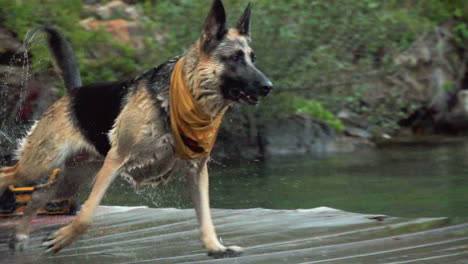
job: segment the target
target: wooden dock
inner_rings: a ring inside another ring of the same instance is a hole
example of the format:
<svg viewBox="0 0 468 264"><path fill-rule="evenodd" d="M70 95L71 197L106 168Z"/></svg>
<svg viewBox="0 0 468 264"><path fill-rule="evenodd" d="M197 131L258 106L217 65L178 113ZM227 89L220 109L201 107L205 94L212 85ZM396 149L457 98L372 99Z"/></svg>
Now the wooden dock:
<svg viewBox="0 0 468 264"><path fill-rule="evenodd" d="M0 219L0 263L85 263L89 264L158 263L261 263L267 264L280 263L344 263L348 264L377 263L397 264L410 263L433 263L468 264L468 223L449 226L447 218L428 218L412 219L352 213L325 207L306 210L284 210L250 209L241 210L213 209L213 215L218 233L225 244L243 246L246 250L242 258L215 260L207 257L198 239L199 233L194 211L189 209L154 209L143 207L110 207L102 206L91 230L72 246L63 250L58 255L44 255L39 245L45 235L72 220L71 216L47 216L37 217L33 224L36 230L32 236L29 251L22 253L12 253L6 244L15 224L15 219Z"/></svg>

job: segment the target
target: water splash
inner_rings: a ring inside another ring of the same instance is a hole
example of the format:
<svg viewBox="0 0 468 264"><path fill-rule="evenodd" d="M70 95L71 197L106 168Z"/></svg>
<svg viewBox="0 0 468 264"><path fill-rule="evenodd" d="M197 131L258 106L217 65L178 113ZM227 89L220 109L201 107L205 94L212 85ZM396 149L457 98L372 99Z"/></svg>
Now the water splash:
<svg viewBox="0 0 468 264"><path fill-rule="evenodd" d="M7 134L0 130L0 135L7 140L12 144L13 144L15 143L12 138L10 138Z"/></svg>
<svg viewBox="0 0 468 264"><path fill-rule="evenodd" d="M20 46L16 47L15 53L11 57L7 65L3 67L2 74L2 79L0 83L0 151L5 151L10 152L16 144L16 139L20 137L29 125L24 122L21 118L21 114L25 103L27 99L27 95L30 89L29 84L32 75L31 70L30 53L31 49L37 45L42 45L42 41L37 41L36 37L40 31L40 27L28 31L25 35L24 40Z"/></svg>

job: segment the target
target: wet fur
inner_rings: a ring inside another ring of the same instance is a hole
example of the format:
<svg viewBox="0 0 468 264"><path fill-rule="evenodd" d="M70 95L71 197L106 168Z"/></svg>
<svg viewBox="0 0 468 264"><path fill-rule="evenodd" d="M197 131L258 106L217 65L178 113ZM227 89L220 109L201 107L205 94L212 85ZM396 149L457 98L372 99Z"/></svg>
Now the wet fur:
<svg viewBox="0 0 468 264"><path fill-rule="evenodd" d="M118 174L130 179L137 185L151 184L155 186L168 180L176 170L184 173L192 184L192 195L201 231L201 241L210 254L216 257L238 256L242 251L240 247L225 247L219 242L212 221L209 208L207 157L193 160L181 160L175 154L169 116L169 95L170 79L174 66L181 57L175 57L133 79L126 81L75 87L82 80L75 75L77 71L74 59L67 59L62 56L74 56L64 38L56 37L55 42L50 44L62 70L69 93L50 107L21 143L17 153L18 164L0 169L0 195L8 185L45 181L54 168L61 168L56 183L35 194L26 211L12 244L17 249L23 248L29 233L29 224L38 207L50 199L67 198L77 192L75 187L94 181L91 193L75 220L52 235L44 244L49 251L57 252L72 242L89 228L94 213L110 183ZM220 0L215 0L202 36L185 54L183 68L189 88L205 112L215 116L236 101L225 97L225 90L232 80L225 75L232 71L223 60L235 50L243 50L246 54L250 53L248 30L245 19L241 20L242 28L224 30L224 9ZM256 70L257 78L263 78L246 55L245 61ZM239 81L238 85L248 86L247 77ZM250 12L250 4L244 15Z"/></svg>

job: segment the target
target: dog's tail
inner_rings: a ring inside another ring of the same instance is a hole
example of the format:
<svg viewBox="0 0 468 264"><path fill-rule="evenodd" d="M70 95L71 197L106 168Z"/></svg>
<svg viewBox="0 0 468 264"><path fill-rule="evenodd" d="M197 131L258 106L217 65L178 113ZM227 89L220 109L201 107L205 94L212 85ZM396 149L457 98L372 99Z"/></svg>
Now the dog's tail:
<svg viewBox="0 0 468 264"><path fill-rule="evenodd" d="M82 83L78 64L77 59L70 44L66 39L59 31L54 28L50 26L43 26L42 30L47 33L48 37L48 41L49 47L62 73L62 75L66 88L69 92L74 88L82 86Z"/></svg>

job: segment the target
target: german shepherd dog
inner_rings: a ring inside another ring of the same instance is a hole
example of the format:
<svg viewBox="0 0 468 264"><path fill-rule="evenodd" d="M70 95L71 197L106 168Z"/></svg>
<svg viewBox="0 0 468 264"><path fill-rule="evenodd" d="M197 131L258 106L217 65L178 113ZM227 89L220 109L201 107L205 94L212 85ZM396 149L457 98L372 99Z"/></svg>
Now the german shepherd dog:
<svg viewBox="0 0 468 264"><path fill-rule="evenodd" d="M176 67L180 65L181 79L194 102L209 119L214 120L221 116L224 111L238 101L254 105L272 90L272 82L254 66L255 56L250 46L250 2L235 28L227 28L225 11L221 0L215 0L206 21L200 38L181 56L177 56L131 80L82 86L77 62L70 45L60 33L49 27L44 28L48 35L48 43L61 71L68 93L49 108L30 130L19 146L16 166L0 168L0 194L10 185L41 181L57 168L61 170L55 179L33 194L22 219L10 244L14 248L22 250L28 238L31 218L48 200L69 198L84 181L94 182L91 193L75 219L71 223L48 236L43 244L48 252L56 253L71 243L88 230L95 212L108 187L117 175L129 176L137 184L157 184L165 181L175 172L184 173L190 182L192 197L201 232L200 238L209 255L217 258L239 256L243 249L236 246L225 247L218 239L210 213L207 164L211 148L200 150L197 142L181 129L182 146L197 154L184 157L177 155L176 139L171 111L181 105L181 101L172 101L172 81ZM216 138L216 132L210 132Z"/></svg>

